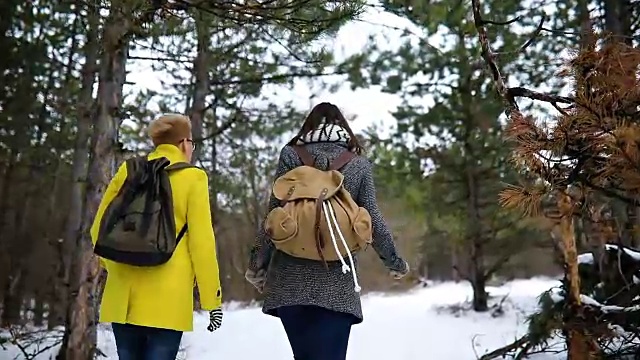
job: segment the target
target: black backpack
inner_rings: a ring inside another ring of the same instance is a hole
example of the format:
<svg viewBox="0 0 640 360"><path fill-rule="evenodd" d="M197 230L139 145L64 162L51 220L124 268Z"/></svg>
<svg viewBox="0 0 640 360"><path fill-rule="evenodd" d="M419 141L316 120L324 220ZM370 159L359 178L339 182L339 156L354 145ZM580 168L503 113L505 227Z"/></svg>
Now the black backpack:
<svg viewBox="0 0 640 360"><path fill-rule="evenodd" d="M166 263L170 258L187 230L186 223L176 237L176 227L173 211L173 203L171 185L169 179L169 171L196 167L188 163L183 162L171 164L168 159L164 158L149 160L145 157L134 157L126 161L127 175L125 182L119 192L106 209L101 220L98 237L94 249L94 253L103 258L119 263L137 266L156 266Z"/></svg>

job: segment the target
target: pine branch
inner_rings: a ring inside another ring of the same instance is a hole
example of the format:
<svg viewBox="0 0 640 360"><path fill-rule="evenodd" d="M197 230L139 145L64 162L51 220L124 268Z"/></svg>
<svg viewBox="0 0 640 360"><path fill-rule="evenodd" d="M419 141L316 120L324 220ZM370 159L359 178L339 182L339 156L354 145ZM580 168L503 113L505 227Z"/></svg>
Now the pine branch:
<svg viewBox="0 0 640 360"><path fill-rule="evenodd" d="M552 103L553 104L561 103L568 104L573 104L575 101L575 99L568 97L552 94L543 93L532 90L522 87L514 87L506 89L508 93L510 97L523 97L535 100Z"/></svg>
<svg viewBox="0 0 640 360"><path fill-rule="evenodd" d="M162 62L169 62L180 63L191 64L193 60L185 59L180 59L167 57L145 56L133 56L129 55L128 58L130 60L141 60L145 61Z"/></svg>
<svg viewBox="0 0 640 360"><path fill-rule="evenodd" d="M210 82L210 85L215 86L236 85L240 84L263 83L267 84L289 79L298 78L309 78L330 76L337 75L343 75L347 73L339 70L334 72L326 73L327 72L316 73L308 72L310 73L303 72L280 74L273 75L269 76L258 76L238 79L228 80L215 80Z"/></svg>
<svg viewBox="0 0 640 360"><path fill-rule="evenodd" d="M560 103L573 104L575 99L556 95L541 93L521 87L515 87L511 88L507 87L506 83L497 63L498 54L493 51L490 44L485 24L503 25L507 25L517 21L519 17L502 23L494 22L483 19L482 14L480 0L472 0L472 5L474 21L475 26L478 33L481 46L481 55L484 60L498 92L504 103L506 115L510 118L514 112L520 111L515 100L516 97L526 97L535 100L547 102L554 104ZM544 29L544 23L547 17L542 15L540 22L530 38L521 47L519 51L523 52L533 43Z"/></svg>
<svg viewBox="0 0 640 360"><path fill-rule="evenodd" d="M482 19L482 25L488 24L491 25L497 25L502 26L511 24L516 22L522 19L522 16L518 16L514 18L503 22L502 22L487 20Z"/></svg>
<svg viewBox="0 0 640 360"><path fill-rule="evenodd" d="M513 97L509 93L504 79L497 64L496 56L490 45L487 31L484 25L487 22L482 18L482 14L480 0L472 0L472 7L475 27L477 29L481 46L481 55L484 60L496 87L496 89L503 101L506 115L510 118L512 114L519 111L518 106Z"/></svg>
<svg viewBox="0 0 640 360"><path fill-rule="evenodd" d="M300 35L316 36L348 18L353 18L361 12L363 7L361 3L354 1L350 3L335 2L335 10L322 9L325 16L315 16L311 18L302 17L302 13L307 15L309 11L318 6L313 0L293 0L284 2L272 0L254 1L241 1L231 0L227 1L207 0L175 0L170 2L166 0L151 0L155 4L160 5L160 8L173 10L186 11L190 9L194 9L234 23L238 25L250 24L255 25L278 25Z"/></svg>
<svg viewBox="0 0 640 360"><path fill-rule="evenodd" d="M528 346L529 340L529 335L525 335L512 343L501 348L495 350L480 357L479 360L486 360L499 359L497 358L503 359L510 355L515 353L524 348Z"/></svg>

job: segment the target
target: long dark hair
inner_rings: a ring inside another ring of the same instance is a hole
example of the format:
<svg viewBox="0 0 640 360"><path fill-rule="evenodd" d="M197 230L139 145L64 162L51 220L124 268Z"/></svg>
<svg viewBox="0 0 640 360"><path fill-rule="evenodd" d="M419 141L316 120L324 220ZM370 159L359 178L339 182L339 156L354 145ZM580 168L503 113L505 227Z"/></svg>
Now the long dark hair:
<svg viewBox="0 0 640 360"><path fill-rule="evenodd" d="M347 144L350 151L352 151L361 156L365 149L358 139L354 134L343 114L336 105L326 102L322 102L314 107L308 115L299 131L291 140L288 145L292 146L297 144L300 139L323 124L337 125L345 129L349 136L349 140Z"/></svg>

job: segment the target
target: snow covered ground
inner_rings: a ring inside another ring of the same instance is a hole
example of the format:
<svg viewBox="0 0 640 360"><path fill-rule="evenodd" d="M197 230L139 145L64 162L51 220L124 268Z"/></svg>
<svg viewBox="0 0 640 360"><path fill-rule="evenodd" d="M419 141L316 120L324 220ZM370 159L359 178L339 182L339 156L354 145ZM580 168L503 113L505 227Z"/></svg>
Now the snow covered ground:
<svg viewBox="0 0 640 360"><path fill-rule="evenodd" d="M484 353L511 342L526 329L525 319L527 314L535 310L538 294L559 284L557 280L538 279L517 280L495 288L488 289L492 296L503 297L508 294L508 299L504 305L505 314L495 318L489 313L453 312L450 306L469 300L472 292L467 284L441 283L399 295L368 294L363 299L365 322L354 327L347 360L393 359L402 360L473 360ZM277 360L292 359L286 336L277 319L262 314L259 308L230 309L226 311L222 328L213 334L206 331L207 316L200 314L196 316L194 332L185 334L179 359L198 360L251 360L257 357L266 360ZM99 335L99 347L108 356L107 360L117 360L113 336L104 325ZM15 349L0 350L0 360L21 359ZM548 355L538 355L535 360L561 359ZM51 358L51 353L37 358L44 360Z"/></svg>

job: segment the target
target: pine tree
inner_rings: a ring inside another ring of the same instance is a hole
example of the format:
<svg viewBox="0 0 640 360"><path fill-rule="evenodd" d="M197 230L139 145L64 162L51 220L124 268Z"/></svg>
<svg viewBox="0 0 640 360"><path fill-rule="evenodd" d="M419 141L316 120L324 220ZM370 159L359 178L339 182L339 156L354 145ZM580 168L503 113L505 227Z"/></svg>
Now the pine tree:
<svg viewBox="0 0 640 360"><path fill-rule="evenodd" d="M482 74L483 63L472 60L479 49L479 45L472 37L473 23L468 14L468 8L461 2L443 0L427 3L419 1L384 1L383 5L387 11L407 19L420 30L403 33L403 42L394 50L379 49L374 43L366 53L355 56L343 65L350 78L353 87L380 85L385 92L396 94L402 98L402 103L393 115L396 120L396 127L392 142L396 147L407 149L404 153L412 164L419 164L417 175L425 184L421 207L430 225L427 237L445 237L449 239L452 264L458 276L468 281L473 287L473 310L486 312L489 308L486 282L496 275L524 243L533 239L533 233L511 213L499 207L497 199L503 183L515 175L505 166L508 153L502 144L501 104L487 85L491 83ZM515 60L521 57L535 58L540 55L534 50L519 55L518 49L526 40L525 36L515 33L501 36L503 44L501 49L511 66L516 66ZM504 20L524 11L519 1L492 1L485 5ZM437 36L443 38L442 44L438 46L429 44ZM519 245L514 245L514 239L518 239Z"/></svg>
<svg viewBox="0 0 640 360"><path fill-rule="evenodd" d="M518 208L530 216L543 213L555 222L561 241L565 270L563 293L565 297L561 329L566 337L569 359L595 359L604 356L602 347L597 340L609 338L608 329L598 326L599 312L583 301L583 286L578 264L575 230L575 216L587 217L591 222L598 222L601 209L611 201L622 201L637 208L638 166L640 155L637 147L638 107L640 100L639 80L636 73L640 60L640 52L624 42L605 36L596 36L589 26L583 26L583 37L581 47L561 75L565 81L572 83L572 94L568 97L517 90L521 94L539 100L570 105L563 108L557 107L559 113L552 124L545 124L530 116L523 115L514 99L514 90L506 85L490 43L483 18L482 5L479 0L473 0L474 17L483 49L483 55L498 92L503 98L509 120L506 136L514 145L513 159L516 166L526 177L521 185L514 186L502 193L501 199L504 206ZM600 222L600 228L606 228L607 224ZM606 277L601 279L606 288ZM601 271L608 272L606 265Z"/></svg>

